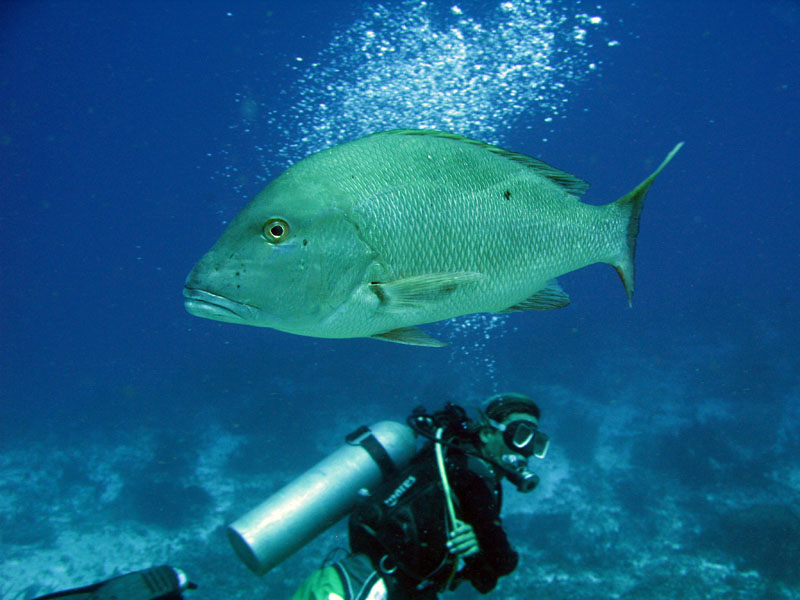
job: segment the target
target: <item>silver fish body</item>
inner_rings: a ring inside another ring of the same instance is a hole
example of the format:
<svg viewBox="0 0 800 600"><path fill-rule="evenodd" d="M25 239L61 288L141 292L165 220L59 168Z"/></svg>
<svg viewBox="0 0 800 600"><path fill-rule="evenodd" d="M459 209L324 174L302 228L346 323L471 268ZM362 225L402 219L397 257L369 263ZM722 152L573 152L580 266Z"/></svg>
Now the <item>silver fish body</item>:
<svg viewBox="0 0 800 600"><path fill-rule="evenodd" d="M599 261L613 265L621 276L630 301L633 293L633 258L643 199L654 178L680 148L680 143L651 176L617 202L597 207L579 202L588 183L530 157L447 133L429 130L398 130L375 134L313 154L283 172L248 204L187 277L184 292L186 310L198 316L277 329L296 334L328 338L370 337L415 345L441 345L415 326L471 313L560 308L570 301L554 280L557 276Z"/></svg>

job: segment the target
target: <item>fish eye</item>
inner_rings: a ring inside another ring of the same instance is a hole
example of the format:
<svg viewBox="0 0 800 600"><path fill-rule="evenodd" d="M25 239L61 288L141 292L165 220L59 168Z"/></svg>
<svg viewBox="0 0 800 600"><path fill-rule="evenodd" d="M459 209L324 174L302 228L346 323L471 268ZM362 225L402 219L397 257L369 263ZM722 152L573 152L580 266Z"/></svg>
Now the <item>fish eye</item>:
<svg viewBox="0 0 800 600"><path fill-rule="evenodd" d="M274 218L269 220L263 225L262 232L262 237L270 243L278 243L283 241L289 234L289 225L283 219Z"/></svg>

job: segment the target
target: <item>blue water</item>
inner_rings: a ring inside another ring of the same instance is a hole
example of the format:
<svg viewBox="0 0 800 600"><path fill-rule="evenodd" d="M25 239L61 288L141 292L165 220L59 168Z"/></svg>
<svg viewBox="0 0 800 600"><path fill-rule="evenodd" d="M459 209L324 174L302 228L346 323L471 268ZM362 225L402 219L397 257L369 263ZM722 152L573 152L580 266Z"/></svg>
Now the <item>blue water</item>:
<svg viewBox="0 0 800 600"><path fill-rule="evenodd" d="M251 575L234 557L220 529L337 446L354 426L387 418L402 419L416 404L474 403L501 389L526 392L540 403L554 449L537 467L543 485L529 497L508 492L504 518L522 555L520 568L493 592L497 598L797 598L800 594L800 359L798 203L800 140L800 7L789 1L603 3L513 2L345 2L5 2L0 10L0 274L4 300L0 318L0 597L24 598L164 561L182 567L202 585L194 598L286 597L342 538L341 525L261 580ZM448 129L533 155L591 182L587 202L605 204L630 190L681 140L687 144L651 188L637 250L636 298L630 310L614 270L599 264L559 278L574 303L560 312L467 317L425 328L452 345L433 350L366 340L322 340L198 319L183 311L181 288L187 272L249 198L288 165L316 150L380 129L423 126ZM475 598L464 586L452 598Z"/></svg>

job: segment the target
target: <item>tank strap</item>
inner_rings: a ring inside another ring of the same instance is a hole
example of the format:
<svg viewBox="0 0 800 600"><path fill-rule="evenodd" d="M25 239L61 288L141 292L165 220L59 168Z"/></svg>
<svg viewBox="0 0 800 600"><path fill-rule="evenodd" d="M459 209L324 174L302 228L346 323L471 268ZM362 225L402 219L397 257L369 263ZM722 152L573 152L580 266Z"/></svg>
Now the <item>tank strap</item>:
<svg viewBox="0 0 800 600"><path fill-rule="evenodd" d="M385 479L396 473L398 470L387 451L378 440L367 426L361 426L346 437L346 442L351 445L359 445L365 449L378 466L384 479Z"/></svg>

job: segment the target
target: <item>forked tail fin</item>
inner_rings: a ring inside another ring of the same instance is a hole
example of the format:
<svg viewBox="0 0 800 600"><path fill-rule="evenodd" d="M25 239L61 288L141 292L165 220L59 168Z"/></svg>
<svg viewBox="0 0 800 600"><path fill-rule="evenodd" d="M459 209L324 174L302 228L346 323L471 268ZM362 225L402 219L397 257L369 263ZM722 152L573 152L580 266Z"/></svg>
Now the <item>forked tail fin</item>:
<svg viewBox="0 0 800 600"><path fill-rule="evenodd" d="M682 141L674 147L656 170L633 190L614 203L622 213L628 215L625 249L618 258L616 262L612 263L624 285L629 304L632 305L632 299L634 291L635 272L634 263L637 236L639 232L641 212L644 204L645 197L650 186L658 175L677 153L683 145Z"/></svg>

